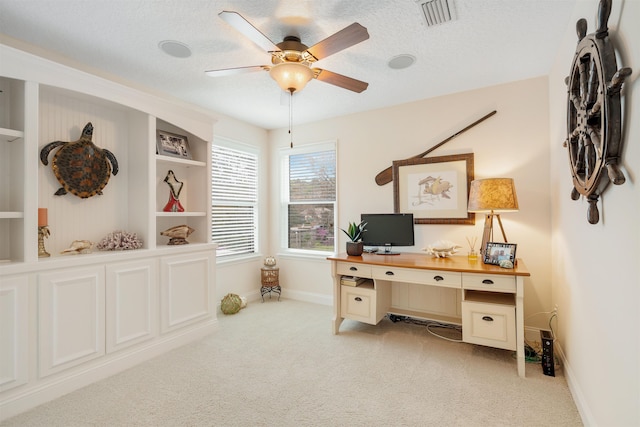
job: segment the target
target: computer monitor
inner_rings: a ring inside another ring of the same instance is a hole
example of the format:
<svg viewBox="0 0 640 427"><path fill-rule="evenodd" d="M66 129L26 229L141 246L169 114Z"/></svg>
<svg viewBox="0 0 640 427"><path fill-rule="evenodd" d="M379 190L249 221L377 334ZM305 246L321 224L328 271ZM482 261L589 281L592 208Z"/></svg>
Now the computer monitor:
<svg viewBox="0 0 640 427"><path fill-rule="evenodd" d="M415 244L414 237L414 223L413 214L391 213L387 214L361 214L361 221L367 222L366 230L363 234L362 241L364 246L379 247L383 247L383 249L376 252L381 255L394 255L400 253L391 251L393 246L412 246Z"/></svg>

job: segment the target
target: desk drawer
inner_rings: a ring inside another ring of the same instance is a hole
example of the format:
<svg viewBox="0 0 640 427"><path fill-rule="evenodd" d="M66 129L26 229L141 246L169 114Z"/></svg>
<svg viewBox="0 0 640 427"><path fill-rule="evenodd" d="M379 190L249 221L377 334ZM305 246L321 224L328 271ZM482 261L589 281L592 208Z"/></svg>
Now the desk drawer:
<svg viewBox="0 0 640 427"><path fill-rule="evenodd" d="M372 285L364 285L359 287L341 286L341 316L344 318L355 320L374 325L378 322L376 310L377 305L376 298L376 292Z"/></svg>
<svg viewBox="0 0 640 427"><path fill-rule="evenodd" d="M371 269L373 279L385 280L409 283L430 285L444 287L457 288L461 288L461 273L457 272L447 272L434 270L418 269L410 269L390 267L372 266Z"/></svg>
<svg viewBox="0 0 640 427"><path fill-rule="evenodd" d="M365 264L355 263L339 262L336 267L336 271L338 275L344 275L360 277L367 278L372 278L371 270L371 266Z"/></svg>
<svg viewBox="0 0 640 427"><path fill-rule="evenodd" d="M469 343L482 345L510 350L516 350L516 331L515 306L471 301L462 301L462 317L463 341Z"/></svg>
<svg viewBox="0 0 640 427"><path fill-rule="evenodd" d="M516 293L516 281L515 276L492 275L488 274L470 274L462 273L462 289L490 291Z"/></svg>

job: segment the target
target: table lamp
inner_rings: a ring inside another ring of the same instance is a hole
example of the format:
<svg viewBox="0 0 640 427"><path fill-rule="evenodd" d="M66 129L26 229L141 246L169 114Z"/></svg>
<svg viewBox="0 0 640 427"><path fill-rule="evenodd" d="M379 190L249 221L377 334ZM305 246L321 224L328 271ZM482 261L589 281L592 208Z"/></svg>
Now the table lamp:
<svg viewBox="0 0 640 427"><path fill-rule="evenodd" d="M515 187L513 179L509 178L488 178L484 179L473 180L471 184L468 205L468 212L481 213L486 213L483 237L480 249L482 256L486 248L487 242L493 241L493 218L496 216L505 242L507 242L507 238L500 217L500 212L515 212L519 210Z"/></svg>

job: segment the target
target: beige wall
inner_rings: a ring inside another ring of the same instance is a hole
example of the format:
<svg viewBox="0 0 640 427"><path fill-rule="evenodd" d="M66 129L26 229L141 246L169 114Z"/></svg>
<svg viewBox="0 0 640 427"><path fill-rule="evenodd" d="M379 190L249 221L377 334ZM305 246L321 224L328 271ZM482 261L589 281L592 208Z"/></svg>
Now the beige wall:
<svg viewBox="0 0 640 427"><path fill-rule="evenodd" d="M624 88L625 111L623 169L627 183L609 187L599 205L602 220L596 226L586 223L586 202L570 200L571 183L566 150L561 146L565 136L566 87L564 83L576 46L575 21L584 16L593 32L598 0L579 0L564 39L559 41L559 54L549 78L538 78L305 125L294 125L294 140L297 145L328 140L338 140L339 226L358 218L361 212L389 212L393 210L393 185L376 186L374 176L396 159L408 158L431 147L474 120L495 109L499 113L433 152L432 156L474 152L476 178L511 175L516 181L521 212L503 215L508 239L518 244L518 256L524 259L533 276L526 282L525 315L527 326L548 328L547 314L535 314L559 306L558 322L553 324L565 359L564 373L586 425L640 425L640 278L637 267L640 257L638 162L640 156L640 89L638 79L640 68L639 30L640 2L636 0L616 1L608 24L618 44L623 64L635 69ZM278 151L290 143L286 129L267 132L268 144L260 131L257 138L268 153L268 219L261 218L261 250L277 255L285 295L293 298L331 304L330 265L324 260L287 256L280 253ZM221 297L228 290L253 292L262 259L246 264L235 264L218 269L218 293ZM415 252L434 240L447 239L464 244L466 236L482 236L482 218L473 226L418 225ZM242 140L243 124L220 121L215 132L226 129L226 137ZM339 248L346 242L340 235Z"/></svg>
<svg viewBox="0 0 640 427"><path fill-rule="evenodd" d="M594 31L598 0L582 0L577 2L571 24L559 46L558 58L550 75L550 138L552 225L552 283L553 301L559 305L559 326L557 330L567 363L564 369L586 425L640 426L640 276L637 271L640 260L640 229L638 225L638 214L640 207L640 188L637 181L640 168L640 34L640 0L614 1L609 23L622 60L617 64L632 67L633 73L623 88L625 107L623 170L627 182L619 186L610 185L598 205L601 221L593 226L586 221L587 204L585 200L572 201L569 196L572 187L566 150L561 144L566 137L566 88L563 80L568 74L577 43L575 23L581 17L588 21L588 34Z"/></svg>
<svg viewBox="0 0 640 427"><path fill-rule="evenodd" d="M520 212L502 215L508 239L518 244L517 256L523 258L533 276L526 281L525 316L551 309L550 266L549 144L547 78L537 78L524 81L441 97L304 125L294 125L294 141L295 145L328 140L338 140L338 226L345 227L348 221L357 220L362 212L393 212L393 185L378 186L374 180L375 175L396 160L407 158L424 151L493 110L498 113L434 151L430 156L474 153L475 178L508 176L515 179L520 207ZM280 256L281 280L286 292L295 292L296 296L311 300L321 297L330 304L332 293L329 262ZM451 240L466 247L466 236L482 238L484 218L480 215L475 226L455 225L416 225L416 247L406 249L417 253L430 243L442 239ZM279 205L271 204L271 252L279 252ZM270 132L270 145L275 159L280 148L290 146L287 128ZM273 200L279 200L277 161L273 166L271 176ZM546 316L536 316L526 321L529 326L545 326ZM340 235L338 249L344 252L345 238Z"/></svg>

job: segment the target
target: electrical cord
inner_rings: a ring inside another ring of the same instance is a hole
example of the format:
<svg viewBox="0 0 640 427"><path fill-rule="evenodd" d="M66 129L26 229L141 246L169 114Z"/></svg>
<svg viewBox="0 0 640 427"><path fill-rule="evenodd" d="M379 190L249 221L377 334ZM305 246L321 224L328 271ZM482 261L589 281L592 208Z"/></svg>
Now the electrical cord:
<svg viewBox="0 0 640 427"><path fill-rule="evenodd" d="M463 339L452 339L434 332L431 328L439 328L452 330L458 332L461 336L462 332L462 327L458 325L449 324L435 321L427 320L422 320L416 319L406 316L400 316L392 314L387 314L387 317L394 323L401 321L405 323L416 324L416 325L425 326L428 332L433 335L437 337L448 341L461 343Z"/></svg>
<svg viewBox="0 0 640 427"><path fill-rule="evenodd" d="M526 363L541 363L542 359L541 355L542 351L541 345L532 345L525 337L525 359ZM548 312L539 312L527 317L525 320L533 317L540 314L552 314L549 318L548 325L553 337L555 337L555 333L553 329L552 322L554 318L557 318L557 313L555 310ZM558 357L554 355L555 366L559 366L559 361ZM514 352L514 357L516 356Z"/></svg>
<svg viewBox="0 0 640 427"><path fill-rule="evenodd" d="M448 341L462 343L462 339L455 339L449 338L434 332L431 328L442 328L456 331L462 334L462 326L428 320L421 320L409 317L410 316L402 316L391 314L386 315L392 323L401 322L425 326L429 333L437 337ZM537 350L525 337L525 347L524 351L525 355L525 362L539 364L542 360L542 349ZM551 312L539 312L527 317L529 319L539 314L553 314L549 319L549 328L555 337L551 322L558 314L554 311ZM515 351L511 357L516 357Z"/></svg>

